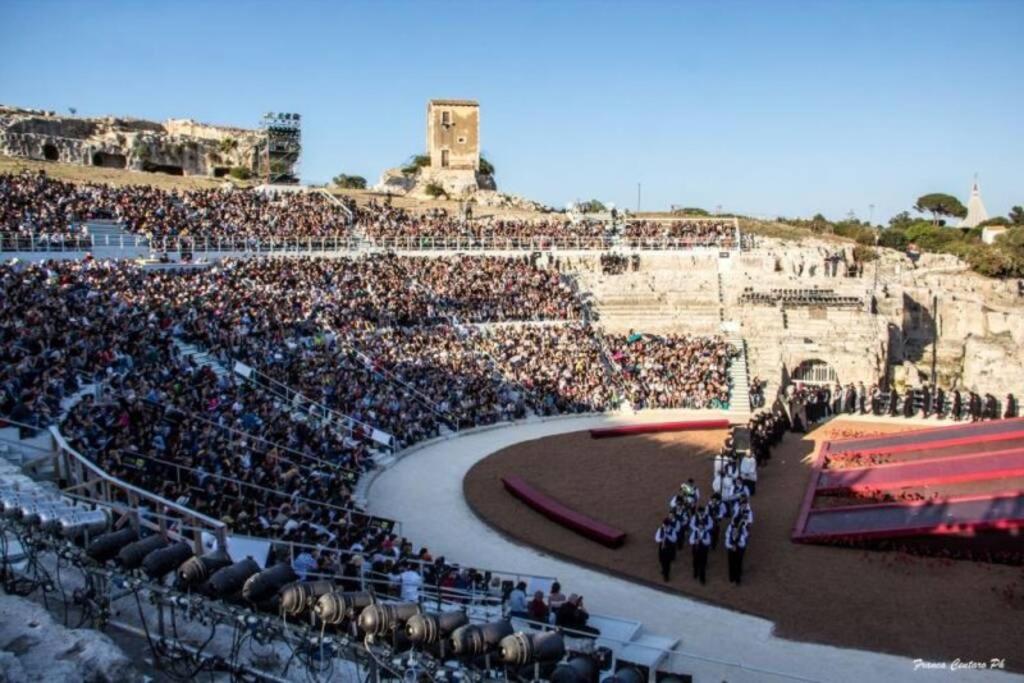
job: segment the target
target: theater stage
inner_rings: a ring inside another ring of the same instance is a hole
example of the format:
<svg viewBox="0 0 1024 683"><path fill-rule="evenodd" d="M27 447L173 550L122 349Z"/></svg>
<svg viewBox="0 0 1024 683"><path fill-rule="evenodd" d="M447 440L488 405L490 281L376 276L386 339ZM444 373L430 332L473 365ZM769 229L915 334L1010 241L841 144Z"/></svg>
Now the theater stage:
<svg viewBox="0 0 1024 683"><path fill-rule="evenodd" d="M691 578L689 556L685 551L676 562L669 585L660 580L653 535L678 484L692 475L707 496L711 475L711 459L726 433L722 430L628 436L594 441L587 432L568 433L513 445L478 462L464 479L464 494L471 508L485 521L516 540L614 575L776 621L776 633L786 638L880 651L933 660L1007 658L1007 667L1024 671L1024 660L1012 661L1019 648L1019 627L1024 617L1024 569L1006 566L794 543L789 538L800 510L817 442L831 438L899 432L920 427L900 422L833 421L807 436L788 435L760 475L754 503L755 523L745 565L745 583L738 589L727 582L725 555L721 547L710 555L708 586L701 586ZM502 490L501 476L516 474L573 509L628 532L622 548L608 549L554 524Z"/></svg>

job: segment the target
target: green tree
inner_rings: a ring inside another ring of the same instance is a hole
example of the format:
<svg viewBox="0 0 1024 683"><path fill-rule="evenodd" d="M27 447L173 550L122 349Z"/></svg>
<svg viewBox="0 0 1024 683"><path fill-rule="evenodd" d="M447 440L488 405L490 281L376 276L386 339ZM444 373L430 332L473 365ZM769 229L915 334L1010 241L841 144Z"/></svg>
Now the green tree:
<svg viewBox="0 0 1024 683"><path fill-rule="evenodd" d="M230 136L229 136L220 140L219 144L219 148L222 153L228 154L237 149L238 145L238 140Z"/></svg>
<svg viewBox="0 0 1024 683"><path fill-rule="evenodd" d="M1012 225L1011 221L1007 218L1002 216L995 216L980 223L978 227L1001 226L1008 226Z"/></svg>
<svg viewBox="0 0 1024 683"><path fill-rule="evenodd" d="M1020 206L1013 206L1009 214L1009 219L1014 226L1024 226L1024 207Z"/></svg>
<svg viewBox="0 0 1024 683"><path fill-rule="evenodd" d="M246 180L252 178L252 172L246 167L236 166L229 169L229 175L233 178L239 180Z"/></svg>
<svg viewBox="0 0 1024 683"><path fill-rule="evenodd" d="M809 227L812 231L819 234L831 230L832 225L822 214L818 213L812 217Z"/></svg>
<svg viewBox="0 0 1024 683"><path fill-rule="evenodd" d="M440 197L448 197L446 190L440 184L431 182L424 189L425 194L430 197L436 199Z"/></svg>
<svg viewBox="0 0 1024 683"><path fill-rule="evenodd" d="M1024 227L1016 227L1008 230L996 238L994 247L1004 256L1008 263L1008 275L1015 277L1024 277Z"/></svg>
<svg viewBox="0 0 1024 683"><path fill-rule="evenodd" d="M597 199L593 199L583 202L579 205L579 210L584 213L597 213L604 212L606 209L605 205Z"/></svg>
<svg viewBox="0 0 1024 683"><path fill-rule="evenodd" d="M423 154L411 156L407 164L401 170L404 175L414 175L418 173L421 168L430 166L431 161L429 155Z"/></svg>
<svg viewBox="0 0 1024 683"><path fill-rule="evenodd" d="M339 188L348 189L366 189L367 183L366 179L361 176L355 175L339 174L332 179L332 183Z"/></svg>
<svg viewBox="0 0 1024 683"><path fill-rule="evenodd" d="M885 247L901 250L905 249L909 242L907 235L903 230L892 228L881 231L879 238L879 245Z"/></svg>
<svg viewBox="0 0 1024 683"><path fill-rule="evenodd" d="M889 222L890 229L905 230L913 224L914 220L908 211L902 211L891 218Z"/></svg>
<svg viewBox="0 0 1024 683"><path fill-rule="evenodd" d="M479 160L479 173L492 176L495 174L495 169L493 165L485 157L481 156Z"/></svg>
<svg viewBox="0 0 1024 683"><path fill-rule="evenodd" d="M933 217L933 225L939 225L939 216L963 218L967 214L967 210L956 197L947 194L939 193L932 193L919 197L914 207L916 211L923 213L931 213Z"/></svg>
<svg viewBox="0 0 1024 683"><path fill-rule="evenodd" d="M861 244L857 244L853 250L853 257L856 262L864 263L877 260L878 254L874 248Z"/></svg>

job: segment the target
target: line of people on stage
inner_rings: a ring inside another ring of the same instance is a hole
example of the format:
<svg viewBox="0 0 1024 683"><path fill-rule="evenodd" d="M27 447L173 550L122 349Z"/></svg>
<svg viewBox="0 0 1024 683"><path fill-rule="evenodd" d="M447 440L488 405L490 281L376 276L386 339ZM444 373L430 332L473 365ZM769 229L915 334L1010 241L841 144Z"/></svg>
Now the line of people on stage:
<svg viewBox="0 0 1024 683"><path fill-rule="evenodd" d="M887 390L876 384L867 389L863 383L808 385L799 382L786 388L786 397L794 431L806 431L809 426L834 415L853 414L898 417L933 417L958 421L976 421L1014 418L1019 415L1019 403L1013 394L1009 394L1001 401L990 393L981 394L975 391L948 390L928 384L918 387L907 387L902 394L893 387Z"/></svg>
<svg viewBox="0 0 1024 683"><path fill-rule="evenodd" d="M671 580L671 568L679 552L688 542L691 549L694 578L704 584L707 580L707 566L710 553L716 549L724 526L724 543L728 559L729 581L738 585L742 582L743 559L749 540L754 517L750 499L756 492L758 469L768 461L772 447L780 441L789 425L784 410L757 413L742 432L733 428L713 462L712 493L705 503L701 504L701 490L691 477L669 501L669 513L654 534L663 579L667 582ZM743 449L737 450L737 437L743 440Z"/></svg>

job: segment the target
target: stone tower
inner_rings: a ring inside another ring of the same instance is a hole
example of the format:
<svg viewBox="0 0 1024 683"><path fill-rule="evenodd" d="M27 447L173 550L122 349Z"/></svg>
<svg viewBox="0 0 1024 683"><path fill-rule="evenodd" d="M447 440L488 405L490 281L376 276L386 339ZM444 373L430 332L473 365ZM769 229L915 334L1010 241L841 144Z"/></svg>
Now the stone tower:
<svg viewBox="0 0 1024 683"><path fill-rule="evenodd" d="M478 171L480 155L479 134L479 104L471 100L458 100L436 99L428 102L427 113L427 152L430 157L432 170Z"/></svg>

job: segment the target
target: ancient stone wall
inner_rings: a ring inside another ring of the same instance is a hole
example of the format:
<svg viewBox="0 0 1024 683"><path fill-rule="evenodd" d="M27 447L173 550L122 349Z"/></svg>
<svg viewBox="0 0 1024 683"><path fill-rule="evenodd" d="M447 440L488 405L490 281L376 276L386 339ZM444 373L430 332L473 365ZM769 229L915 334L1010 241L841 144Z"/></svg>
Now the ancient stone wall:
<svg viewBox="0 0 1024 683"><path fill-rule="evenodd" d="M233 167L242 167L254 174L258 172L263 137L260 131L208 125L185 119L169 120L163 124L143 120L109 117L91 119L57 115L51 112L0 106L0 154L11 156L83 165L161 172L177 175L224 176Z"/></svg>
<svg viewBox="0 0 1024 683"><path fill-rule="evenodd" d="M820 360L829 364L840 381L870 384L888 376L899 386L917 386L931 380L933 364L938 383L1002 395L1024 395L1024 303L1015 283L974 276L954 257L925 255L916 263L887 249L879 261L867 264L859 277L828 276L822 258L837 245L818 241L799 245L768 240L763 246L723 260L712 254L641 252L641 272L604 276L597 262L568 262L576 268L583 288L592 292L602 325L611 331L688 332L703 334L716 332L722 320L737 322L747 345L750 373L776 383L805 361ZM747 286L757 290L818 288L833 290L837 295L858 297L864 305L852 307L786 307L748 304L741 299Z"/></svg>

